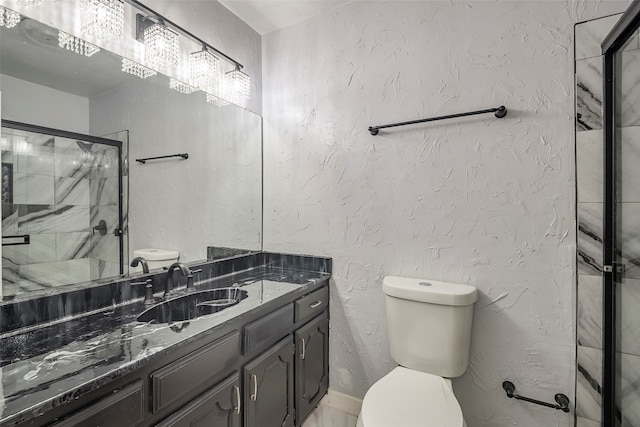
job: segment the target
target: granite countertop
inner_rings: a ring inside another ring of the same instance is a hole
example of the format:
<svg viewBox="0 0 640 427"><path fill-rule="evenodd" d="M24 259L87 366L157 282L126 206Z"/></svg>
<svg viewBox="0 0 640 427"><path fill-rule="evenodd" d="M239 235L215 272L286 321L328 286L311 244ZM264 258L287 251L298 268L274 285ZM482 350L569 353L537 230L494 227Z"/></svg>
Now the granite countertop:
<svg viewBox="0 0 640 427"><path fill-rule="evenodd" d="M198 290L224 287L236 284L247 291L247 298L217 313L198 317L178 332L178 328L166 324L144 323L136 321L136 316L144 311L145 307L140 299L82 316L0 336L0 424L9 425L39 416L49 409L60 406L133 371L167 353L213 333L221 327L268 302L290 295L303 294L310 286L329 278L330 274L268 267L260 267L214 279L197 285Z"/></svg>

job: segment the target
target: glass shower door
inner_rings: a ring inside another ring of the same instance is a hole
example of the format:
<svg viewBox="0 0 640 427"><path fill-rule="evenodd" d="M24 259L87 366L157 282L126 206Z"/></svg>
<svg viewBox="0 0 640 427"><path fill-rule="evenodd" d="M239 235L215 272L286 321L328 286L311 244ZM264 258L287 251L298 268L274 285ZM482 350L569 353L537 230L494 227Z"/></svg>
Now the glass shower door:
<svg viewBox="0 0 640 427"><path fill-rule="evenodd" d="M602 44L605 56L604 70L605 199L604 232L604 317L603 321L604 339L603 416L604 427L621 426L625 427L640 426L640 329L640 40L637 30L640 25L640 2L636 1L629 8Z"/></svg>

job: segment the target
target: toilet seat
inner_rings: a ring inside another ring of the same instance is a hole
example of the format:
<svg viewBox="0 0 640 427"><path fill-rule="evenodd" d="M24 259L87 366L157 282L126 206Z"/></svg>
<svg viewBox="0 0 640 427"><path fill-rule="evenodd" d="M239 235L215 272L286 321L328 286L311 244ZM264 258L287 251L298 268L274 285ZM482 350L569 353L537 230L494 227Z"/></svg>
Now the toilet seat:
<svg viewBox="0 0 640 427"><path fill-rule="evenodd" d="M366 394L363 401L359 422L365 427L461 427L465 425L462 412L458 402L450 386L444 378L434 375L401 367L397 367L371 387Z"/></svg>

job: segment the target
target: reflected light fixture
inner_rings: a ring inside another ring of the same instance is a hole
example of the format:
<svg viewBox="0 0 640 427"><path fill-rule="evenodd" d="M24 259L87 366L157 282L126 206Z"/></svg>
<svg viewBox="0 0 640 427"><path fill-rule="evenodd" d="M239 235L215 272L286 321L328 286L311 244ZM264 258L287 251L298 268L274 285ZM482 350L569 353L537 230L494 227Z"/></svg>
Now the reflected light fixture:
<svg viewBox="0 0 640 427"><path fill-rule="evenodd" d="M157 22L144 29L143 37L143 41L145 48L145 63L151 67L158 69L173 68L178 65L178 34L161 23Z"/></svg>
<svg viewBox="0 0 640 427"><path fill-rule="evenodd" d="M100 48L88 42L79 38L73 36L63 31L58 31L58 43L61 48L65 48L79 54L89 57L96 53L100 51Z"/></svg>
<svg viewBox="0 0 640 427"><path fill-rule="evenodd" d="M189 58L190 68L190 79L193 84L200 89L206 92L211 92L217 90L220 80L220 75L221 71L220 64L220 60L215 56L204 48L200 51L191 53Z"/></svg>
<svg viewBox="0 0 640 427"><path fill-rule="evenodd" d="M221 107L229 105L229 104L230 103L223 99L213 95L207 92L206 97L206 102L215 105L219 107Z"/></svg>
<svg viewBox="0 0 640 427"><path fill-rule="evenodd" d="M81 0L80 16L81 20L81 28L82 32L92 37L97 41L101 43L105 43L122 38L124 27L124 2L121 0Z"/></svg>
<svg viewBox="0 0 640 427"><path fill-rule="evenodd" d="M12 28L16 26L20 21L20 14L14 11L0 6L0 27Z"/></svg>
<svg viewBox="0 0 640 427"><path fill-rule="evenodd" d="M250 77L241 71L239 67L227 73L226 72L224 82L224 98L228 101L240 106L246 109L251 93L251 88Z"/></svg>
<svg viewBox="0 0 640 427"><path fill-rule="evenodd" d="M18 2L23 5L28 6L37 6L41 4L42 2L42 0L19 0Z"/></svg>
<svg viewBox="0 0 640 427"><path fill-rule="evenodd" d="M136 76L143 79L156 75L156 71L153 70L140 64L126 58L122 58L122 71Z"/></svg>
<svg viewBox="0 0 640 427"><path fill-rule="evenodd" d="M197 90L197 88L174 78L170 78L170 88L184 94L188 94L192 93Z"/></svg>

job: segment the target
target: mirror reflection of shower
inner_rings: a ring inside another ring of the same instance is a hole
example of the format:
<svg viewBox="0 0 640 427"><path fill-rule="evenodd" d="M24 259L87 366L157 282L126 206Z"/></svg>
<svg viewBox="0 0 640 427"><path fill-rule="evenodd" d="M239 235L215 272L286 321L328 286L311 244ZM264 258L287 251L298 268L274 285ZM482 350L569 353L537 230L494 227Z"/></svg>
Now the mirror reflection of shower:
<svg viewBox="0 0 640 427"><path fill-rule="evenodd" d="M88 136L84 139L59 131L54 135L43 133L41 128L4 121L1 134L2 162L2 219L3 241L2 262L3 296L14 295L29 291L88 281L120 274L121 267L120 238L115 231L120 229L120 213L119 174L120 166L119 142L114 141L112 146L91 141L100 139Z"/></svg>

